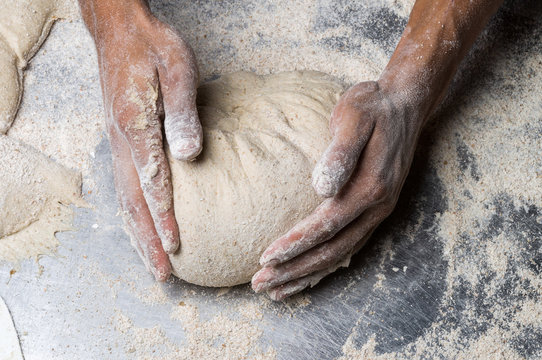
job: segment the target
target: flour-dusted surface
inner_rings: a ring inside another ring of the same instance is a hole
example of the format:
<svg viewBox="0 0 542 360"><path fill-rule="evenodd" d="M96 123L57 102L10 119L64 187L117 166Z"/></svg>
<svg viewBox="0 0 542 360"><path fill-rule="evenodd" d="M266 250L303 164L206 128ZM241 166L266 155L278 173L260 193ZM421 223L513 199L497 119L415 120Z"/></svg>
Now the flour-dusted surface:
<svg viewBox="0 0 542 360"><path fill-rule="evenodd" d="M68 0L4 0L1 5L0 18L0 66L2 70L0 74L0 134L5 134L13 122L19 106L23 90L23 71L32 57L36 53L48 34L53 22L59 18L68 18L74 15L74 4Z"/></svg>
<svg viewBox="0 0 542 360"><path fill-rule="evenodd" d="M231 286L249 282L252 276L259 268L259 258L268 245L312 212L322 200L311 187L311 174L315 164L331 140L328 124L331 112L344 87L333 78L322 73L306 71L278 73L274 75L260 76L247 72L233 73L202 85L198 90L198 112L204 131L204 150L194 162L180 162L170 157L176 218L180 227L181 246L179 251L170 257L176 275L183 280L203 286Z"/></svg>
<svg viewBox="0 0 542 360"><path fill-rule="evenodd" d="M0 332L2 335L0 338L0 346L2 359L9 360L24 360L20 349L19 340L14 328L13 322L10 315L9 310L6 306L2 298L0 298Z"/></svg>
<svg viewBox="0 0 542 360"><path fill-rule="evenodd" d="M29 64L24 74L25 91L23 92L22 105L18 112L17 117L8 132L8 136L30 145L63 166L81 173L92 192L92 180L89 176L89 169L95 155L95 148L105 136L102 104L97 61L93 53L93 42L80 21L61 21L51 29L53 35L49 37L36 57Z"/></svg>
<svg viewBox="0 0 542 360"><path fill-rule="evenodd" d="M31 146L32 142L25 143L17 141L14 137L5 135L11 127L23 95L23 71L46 38L54 21L61 17L66 18L74 15L73 3L62 0L7 0L2 3L0 15L0 114L0 259L14 263L22 259L52 253L58 243L54 236L57 231L71 230L70 222L72 213L68 206L74 204L81 205L85 202L80 199L81 178L79 173L66 168L48 158Z"/></svg>
<svg viewBox="0 0 542 360"><path fill-rule="evenodd" d="M109 146L103 138L99 82L92 44L80 21L56 23L43 49L35 57L26 74L22 108L11 132L68 167L82 166L84 192L97 211L86 209L76 211L77 232L57 234L60 243L56 257L41 257L38 263L26 260L13 275L11 264L0 264L0 295L6 299L18 327L26 359L57 359L92 358L125 359L174 358L185 351L207 354L253 334L251 358L304 359L362 358L401 359L490 359L540 358L542 341L540 293L541 245L541 122L540 111L542 11L538 0L507 1L460 70L451 94L425 133L396 211L381 227L361 255L354 257L350 266L285 304L276 304L240 285L229 290L199 288L176 279L156 285L131 247L118 216L112 181ZM155 1L151 1L158 14L184 32L195 49L204 80L239 70L267 73L306 69L323 71L349 82L377 77L398 39L412 2L379 0L362 1L302 0L294 2L270 1ZM192 324L203 331L191 333Z"/></svg>

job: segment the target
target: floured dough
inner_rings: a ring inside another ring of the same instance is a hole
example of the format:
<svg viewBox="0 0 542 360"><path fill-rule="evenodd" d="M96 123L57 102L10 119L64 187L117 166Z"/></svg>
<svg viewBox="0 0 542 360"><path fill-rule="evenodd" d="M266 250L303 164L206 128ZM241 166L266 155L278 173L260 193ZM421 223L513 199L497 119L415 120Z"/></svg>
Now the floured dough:
<svg viewBox="0 0 542 360"><path fill-rule="evenodd" d="M26 67L28 61L37 51L45 39L53 23L57 18L70 16L74 8L72 0L2 0L0 7L0 128L0 134L5 134L11 125L15 116L22 96L23 76L22 70Z"/></svg>
<svg viewBox="0 0 542 360"><path fill-rule="evenodd" d="M81 206L86 205L80 196L81 186L81 179L80 175L56 163L34 149L4 135L0 136L0 260L15 261L24 258L49 253L57 246L57 241L54 236L55 232L70 229L72 212L68 205L73 204Z"/></svg>
<svg viewBox="0 0 542 360"><path fill-rule="evenodd" d="M55 232L70 229L71 211L68 204L85 205L80 196L81 179L79 175L59 165L34 149L4 135L10 127L15 117L22 95L23 71L29 60L37 51L45 39L53 23L57 18L71 16L75 8L72 0L2 0L0 15L0 80L0 259L15 262L23 258L50 253L56 246Z"/></svg>
<svg viewBox="0 0 542 360"><path fill-rule="evenodd" d="M198 91L198 108L204 131L204 145L202 154L194 162L188 163L170 159L174 192L175 211L180 230L181 244L180 250L170 257L175 275L189 282L205 286L230 286L250 281L251 277L257 270L260 255L269 244L287 231L297 222L308 215L322 201L311 187L311 175L314 165L330 142L328 123L331 112L344 87L331 77L322 73L305 71L281 73L275 75L259 76L244 72L227 75L201 86Z"/></svg>

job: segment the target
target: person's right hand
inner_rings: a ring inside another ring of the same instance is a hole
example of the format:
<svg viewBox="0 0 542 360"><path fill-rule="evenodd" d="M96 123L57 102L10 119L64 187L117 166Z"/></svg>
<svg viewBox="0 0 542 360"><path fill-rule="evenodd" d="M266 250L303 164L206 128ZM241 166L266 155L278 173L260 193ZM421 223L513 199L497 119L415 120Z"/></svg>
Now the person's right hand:
<svg viewBox="0 0 542 360"><path fill-rule="evenodd" d="M80 0L82 13L96 44L106 116L106 122L112 150L115 182L117 194L127 227L134 245L147 267L159 281L164 281L171 275L171 267L167 253L175 253L179 245L179 232L174 213L169 164L165 155L162 123L169 149L174 158L180 160L192 160L202 151L202 129L199 121L195 102L198 73L194 55L190 47L176 32L173 28L155 18L150 12L146 4L136 1L129 5L121 1Z"/></svg>

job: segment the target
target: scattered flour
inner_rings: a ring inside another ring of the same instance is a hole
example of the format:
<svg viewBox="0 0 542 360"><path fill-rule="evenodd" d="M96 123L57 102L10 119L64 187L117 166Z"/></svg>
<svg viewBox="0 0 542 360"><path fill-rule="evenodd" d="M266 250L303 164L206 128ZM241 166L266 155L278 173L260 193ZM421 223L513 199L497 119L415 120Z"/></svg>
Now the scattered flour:
<svg viewBox="0 0 542 360"><path fill-rule="evenodd" d="M447 263L446 288L440 306L441 314L424 335L397 352L388 353L374 350L380 339L373 337L364 344L355 341L355 328L343 347L344 359L422 359L429 358L462 359L524 359L518 348L540 349L534 334L532 340L528 340L529 333L539 334L542 328L542 306L538 300L542 295L542 283L540 279L542 223L537 215L542 207L542 128L540 124L540 95L542 91L542 56L540 50L531 49L509 55L512 50L502 45L488 55L491 60L483 65L491 70L471 93L461 93L461 87L471 74L461 74L453 88L453 103L436 114L425 135L431 142L428 150L430 163L441 181L448 208L439 218L437 233L443 247L444 259ZM484 49L499 38L497 20L483 35L467 62L483 55ZM540 30L532 35L536 44L542 40Z"/></svg>
<svg viewBox="0 0 542 360"><path fill-rule="evenodd" d="M54 234L58 231L68 230L72 229L71 223L72 213L69 205L86 206L80 195L81 187L81 177L76 173L52 161L34 149L4 135L0 135L0 193L0 260L14 262L23 259L52 253L58 244Z"/></svg>
<svg viewBox="0 0 542 360"><path fill-rule="evenodd" d="M535 245L541 241L525 229L524 218L542 207L542 159L540 119L540 95L542 91L542 53L536 46L542 42L538 32L531 35L534 50L500 47L484 55L487 80L465 93L461 93L461 80L453 97L453 107L439 111L425 135L432 143L423 150L429 153L429 161L441 181L448 207L438 218L438 234L447 264L446 289L441 301L439 318L417 339L395 353L381 353L376 350L380 339L373 337L361 344L357 342L355 328L343 347L343 359L407 359L440 358L478 359L491 358L513 359L524 358L512 344L526 334L540 330L542 281L535 271L540 250ZM357 37L352 25L336 24L333 14L319 8L326 1L266 2L247 1L244 9L237 9L228 2L181 2L170 1L151 1L159 16L176 25L195 49L203 78L208 79L218 74L243 70L266 74L280 71L310 69L333 74L348 82L376 79L388 60L389 50L366 38L359 39L355 48L325 45ZM51 43L46 43L44 57L53 57L63 64L77 61L83 64L81 73L68 76L85 85L77 91L70 83L55 81L50 94L75 93L81 100L76 107L72 98L62 101L54 100L46 94L38 94L38 99L23 98L23 108L8 135L33 145L65 166L85 169L92 160L92 152L103 131L97 72L91 41L77 20L72 24L64 23L74 47L66 48L60 35ZM113 318L129 357L145 358L200 354L206 355L229 354L247 354L247 346L258 344L263 333L252 323L260 320L258 309L262 304L245 304L237 320L220 314L203 321L196 305L184 300L185 304L172 309L171 318L186 328L187 336L184 349L165 337L163 328L139 328L120 312ZM382 1L374 2L390 8L399 16L407 16L413 1ZM468 292L467 307L459 312L462 322L450 324L459 291ZM46 78L39 70L30 68L25 83L28 89ZM495 41L495 28L503 24L498 22L481 39L479 48ZM130 285L120 278L109 280L113 298L119 289ZM143 303L162 304L164 297L141 295ZM475 301L485 302L490 318L478 313ZM265 349L253 356L274 358L274 351ZM542 227L541 214L535 215L529 226ZM470 328L479 328L477 336L467 337L464 331ZM320 24L317 19L322 17L335 21L332 25ZM507 298L515 299L511 303L504 301L501 294L505 289ZM44 122L42 112L56 114ZM57 54L66 52L71 55L63 58ZM227 347L221 353L215 345ZM273 17L267 7L272 6Z"/></svg>
<svg viewBox="0 0 542 360"><path fill-rule="evenodd" d="M202 359L276 359L276 354L273 349L259 350L259 341L263 333L258 327L251 322L257 313L250 313L248 318L242 315L239 319L234 320L222 314L217 314L207 321L200 320L197 305L193 305L187 304L179 305L171 314L172 318L181 321L186 337L186 344L180 349L179 358L193 359L197 358Z"/></svg>
<svg viewBox="0 0 542 360"><path fill-rule="evenodd" d="M129 318L118 310L112 320L112 324L124 341L123 346L126 355L138 359L242 359L276 359L276 352L271 348L260 350L260 341L263 333L253 321L261 321L261 314L253 304L247 309L240 312L240 316L235 320L221 313L213 316L209 319L201 320L197 305L182 301L174 307L171 313L172 320L178 321L184 332L184 341L180 346L170 340L159 326L150 327L148 328L135 326Z"/></svg>

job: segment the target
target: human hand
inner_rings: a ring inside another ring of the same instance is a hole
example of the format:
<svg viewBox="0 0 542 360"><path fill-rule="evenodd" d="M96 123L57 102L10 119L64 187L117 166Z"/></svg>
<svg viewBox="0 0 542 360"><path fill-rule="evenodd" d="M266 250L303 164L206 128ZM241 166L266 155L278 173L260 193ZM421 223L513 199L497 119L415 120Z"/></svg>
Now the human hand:
<svg viewBox="0 0 542 360"><path fill-rule="evenodd" d="M130 6L124 5L116 7L115 2L99 1L81 1L82 12L96 43L106 115L107 129L111 144L116 190L127 228L133 244L148 268L158 281L164 281L170 276L171 267L167 253L174 253L179 245L179 232L174 213L170 171L164 148L162 122L171 154L178 160L193 160L202 150L202 129L199 121L195 102L198 73L194 55L188 44L169 26L156 19L150 12L146 4L136 1Z"/></svg>
<svg viewBox="0 0 542 360"><path fill-rule="evenodd" d="M376 227L393 210L411 163L418 137L423 124L442 99L460 63L489 19L501 5L502 0L457 0L452 2L444 0L416 0L403 35L379 81L361 83L348 90L342 97L334 110L330 124L333 140L315 168L313 175L313 185L318 194L328 197L313 213L268 247L259 261L264 268L254 275L251 286L258 292L267 291L273 299L280 300L316 283L339 266L344 266L349 257L361 248Z"/></svg>
<svg viewBox="0 0 542 360"><path fill-rule="evenodd" d="M317 283L321 279L341 266L347 266L350 257L362 247L375 229L393 211L411 163L421 126L406 114L397 97L379 86L378 82L363 82L352 87L341 97L331 116L330 127L333 139L315 168L312 176L314 188L318 194L327 198L308 217L301 221L283 236L271 244L261 256L260 264L264 267L252 277L252 287L257 292L266 291L273 300L281 300Z"/></svg>

